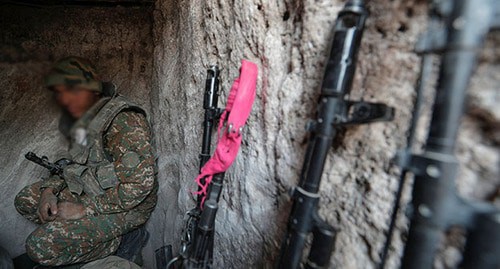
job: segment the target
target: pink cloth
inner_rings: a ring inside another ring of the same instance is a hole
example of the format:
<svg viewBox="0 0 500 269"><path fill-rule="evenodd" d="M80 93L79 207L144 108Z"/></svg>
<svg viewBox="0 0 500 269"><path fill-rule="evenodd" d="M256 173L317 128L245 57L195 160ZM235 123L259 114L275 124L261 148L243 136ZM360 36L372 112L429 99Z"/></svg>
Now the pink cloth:
<svg viewBox="0 0 500 269"><path fill-rule="evenodd" d="M200 187L200 191L194 193L203 196L201 204L202 208L207 193L207 189L212 179L213 175L226 171L233 163L237 155L242 139L242 130L249 115L255 98L255 92L258 69L256 64L242 59L239 78L235 79L229 94L225 110L222 114L219 121L218 134L218 141L216 149L213 155L202 168L201 172L195 180ZM205 184L200 183L202 178L205 178Z"/></svg>

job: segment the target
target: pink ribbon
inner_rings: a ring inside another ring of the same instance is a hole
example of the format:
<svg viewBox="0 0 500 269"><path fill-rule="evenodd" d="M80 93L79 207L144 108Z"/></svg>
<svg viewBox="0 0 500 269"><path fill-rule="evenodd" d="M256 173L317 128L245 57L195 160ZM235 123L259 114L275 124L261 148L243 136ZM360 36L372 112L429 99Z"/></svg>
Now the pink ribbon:
<svg viewBox="0 0 500 269"><path fill-rule="evenodd" d="M242 130L249 115L255 98L255 94L258 69L256 64L246 60L242 60L240 71L240 76L234 81L229 94L225 110L222 114L219 121L218 132L218 142L215 152L212 156L202 168L200 173L195 180L200 187L200 191L194 193L203 196L201 203L201 208L206 198L207 190L214 174L225 172L230 167L236 158L242 139ZM205 182L203 185L200 181L205 177Z"/></svg>

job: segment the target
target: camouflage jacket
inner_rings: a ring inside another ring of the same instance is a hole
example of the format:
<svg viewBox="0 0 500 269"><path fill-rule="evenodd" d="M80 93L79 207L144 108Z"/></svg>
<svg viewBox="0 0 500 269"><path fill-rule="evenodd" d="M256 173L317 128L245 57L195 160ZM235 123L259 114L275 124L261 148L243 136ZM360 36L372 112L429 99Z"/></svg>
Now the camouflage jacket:
<svg viewBox="0 0 500 269"><path fill-rule="evenodd" d="M67 188L78 197L86 207L88 214L107 214L118 213L133 210L150 213L156 204L158 184L156 178L156 171L155 160L151 140L151 132L144 111L137 106L132 104L122 97L103 98L84 114L72 127L70 133L70 146L69 153L75 164L66 167L64 171L64 179L57 176L53 176L43 182L42 187L53 187L57 192Z"/></svg>

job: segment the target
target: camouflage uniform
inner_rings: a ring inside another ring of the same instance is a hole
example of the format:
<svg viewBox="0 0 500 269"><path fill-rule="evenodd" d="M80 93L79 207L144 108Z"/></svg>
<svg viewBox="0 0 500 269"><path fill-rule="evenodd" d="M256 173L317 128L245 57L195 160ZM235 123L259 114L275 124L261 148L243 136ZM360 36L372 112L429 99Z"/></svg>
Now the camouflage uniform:
<svg viewBox="0 0 500 269"><path fill-rule="evenodd" d="M59 200L84 204L86 216L77 220L56 220L43 224L30 234L26 242L27 253L34 261L44 265L61 265L91 261L111 255L118 249L121 236L142 225L147 221L156 204L158 184L156 180L156 169L151 140L151 132L143 110L120 96L112 98L103 97L79 119L73 125L70 131L70 145L69 154L75 163L66 167L62 178L55 175L26 187L16 196L15 203L16 209L26 218L41 225L37 210L42 188L53 187Z"/></svg>

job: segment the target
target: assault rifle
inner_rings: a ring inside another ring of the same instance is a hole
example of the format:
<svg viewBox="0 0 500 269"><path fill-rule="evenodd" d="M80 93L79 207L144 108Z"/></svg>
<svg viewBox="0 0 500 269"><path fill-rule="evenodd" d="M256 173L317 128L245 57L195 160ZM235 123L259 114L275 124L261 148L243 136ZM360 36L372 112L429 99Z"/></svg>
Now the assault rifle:
<svg viewBox="0 0 500 269"><path fill-rule="evenodd" d="M214 176L210 185L209 198L203 205L202 211L202 195L197 195L197 206L187 213L188 219L184 228L179 256L173 257L171 245L158 249L156 253L157 268L211 268L213 257L213 248L215 217L218 202L222 189L223 173ZM202 148L200 156L200 170L211 157L211 146L212 130L219 118L223 109L218 108L219 86L219 75L220 71L217 66L211 66L207 71L207 76L204 96L203 107L205 111L203 125Z"/></svg>
<svg viewBox="0 0 500 269"><path fill-rule="evenodd" d="M307 237L312 231L313 237L311 248L305 268L324 268L328 266L334 245L336 230L319 217L317 210L319 199L318 191L326 157L339 128L348 125L393 120L394 110L384 104L359 101L350 101L345 99L350 92L355 71L356 60L362 36L365 21L368 15L363 1L357 0L352 0L347 2L344 8L340 11L333 30L334 34L330 54L323 79L317 119L310 127L311 134L300 178L299 184L295 189L292 196L293 202L292 210L289 217L287 234L283 241L277 267L285 269L294 269L299 267Z"/></svg>
<svg viewBox="0 0 500 269"><path fill-rule="evenodd" d="M483 46L486 35L493 28L500 28L500 4L495 0L435 0L430 3L430 21L427 32L422 36L416 46L416 52L423 55L422 60L420 78L417 85L417 94L407 146L398 157L398 161L403 170L399 187L396 196L386 244L381 255L380 268L384 268L386 258L395 224L402 191L407 172L411 172L414 176L409 234L402 261L402 268L432 268L436 254L445 231L454 226L463 227L467 232L467 240L460 268L500 268L500 210L489 203L467 201L457 195L454 184L458 168L458 162L454 154L457 135L461 118L463 114L467 86L476 65L478 51ZM433 54L439 54L440 67L435 100L433 107L430 128L423 153L419 154L412 154L415 132L422 101L422 93L432 67Z"/></svg>
<svg viewBox="0 0 500 269"><path fill-rule="evenodd" d="M183 268L211 268L213 261L213 250L215 219L218 203L222 189L222 185L224 173L215 175L210 185L210 190L208 194L209 199L202 204L202 194L197 195L197 206L188 213L190 217L188 221L188 230L192 239L188 244L188 255L184 254L183 259ZM202 147L202 152L200 155L200 173L202 168L211 156L211 140L213 127L220 117L223 109L217 107L218 103L219 70L217 66L212 66L207 72L206 89L204 97L204 104L205 114Z"/></svg>
<svg viewBox="0 0 500 269"><path fill-rule="evenodd" d="M55 163L50 162L46 156L38 157L35 153L31 152L28 152L25 156L25 158L39 165L48 169L51 174L52 175L56 174L57 175L62 176L64 168L68 165L74 163L70 160L65 158L59 160Z"/></svg>

